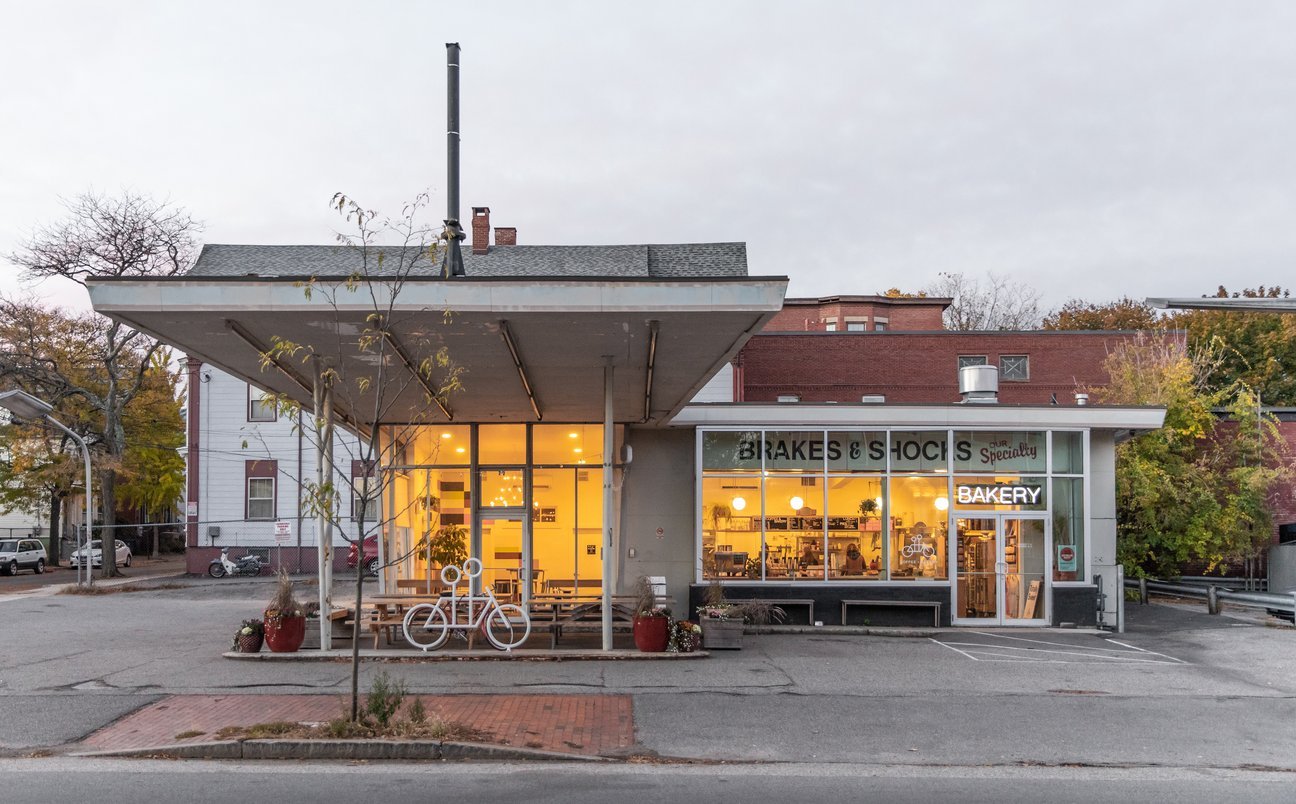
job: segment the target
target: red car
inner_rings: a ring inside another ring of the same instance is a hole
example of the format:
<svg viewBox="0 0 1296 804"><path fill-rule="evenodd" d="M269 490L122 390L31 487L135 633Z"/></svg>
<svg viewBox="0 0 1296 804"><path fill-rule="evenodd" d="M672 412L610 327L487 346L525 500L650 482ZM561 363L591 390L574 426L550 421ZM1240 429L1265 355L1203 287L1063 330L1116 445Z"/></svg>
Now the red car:
<svg viewBox="0 0 1296 804"><path fill-rule="evenodd" d="M374 534L366 538L363 544L366 572L371 576L377 576L381 565L378 555L378 536ZM347 563L348 568L356 569L358 557L357 543L351 543L348 550Z"/></svg>

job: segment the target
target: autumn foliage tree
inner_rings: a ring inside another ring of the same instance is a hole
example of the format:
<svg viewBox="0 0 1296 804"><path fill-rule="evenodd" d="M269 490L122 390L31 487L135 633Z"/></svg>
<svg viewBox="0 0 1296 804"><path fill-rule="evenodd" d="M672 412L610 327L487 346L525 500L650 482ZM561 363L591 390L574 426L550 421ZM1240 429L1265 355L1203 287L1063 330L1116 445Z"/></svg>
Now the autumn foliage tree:
<svg viewBox="0 0 1296 804"><path fill-rule="evenodd" d="M110 353L109 334L111 322L92 313L73 314L30 300L0 299L0 384L28 391L55 406L53 415L87 441L99 479L96 493L105 499L102 480L110 474L119 484L115 501L150 514L162 514L179 498L183 485L184 462L178 450L185 440L178 391L179 373L171 367L167 349L146 349L141 343L116 353L113 365L139 379L139 388L122 404L115 419L120 429L115 435L105 432L103 410L111 383L105 357ZM79 452L65 435L34 421L8 425L0 431L0 446L8 457L0 467L0 500L7 508L31 511L50 504L52 536L58 536L59 502L81 488L84 467ZM57 560L57 538L51 539L51 561ZM115 452L113 438L125 446Z"/></svg>
<svg viewBox="0 0 1296 804"><path fill-rule="evenodd" d="M127 409L157 375L162 344L146 334L99 316L69 316L63 322L76 350L65 349L40 322L53 313L31 302L4 300L8 338L0 347L0 382L20 386L59 406L73 400L87 408L102 458L97 466L104 525L115 525L117 489L129 445ZM89 278L171 276L183 272L192 262L198 225L184 210L131 193L111 198L91 193L69 202L65 219L39 230L9 259L33 278L62 277L84 285ZM104 576L116 573L111 561L104 561Z"/></svg>
<svg viewBox="0 0 1296 804"><path fill-rule="evenodd" d="M1166 406L1165 426L1122 443L1117 450L1117 504L1118 556L1130 574L1174 576L1184 564L1203 563L1209 570L1229 561L1254 556L1270 539L1272 520L1267 500L1272 488L1291 473L1282 463L1278 449L1280 437L1272 417L1262 414L1250 389L1240 381L1225 388L1212 388L1210 381L1219 357L1209 350L1191 350L1182 338L1140 336L1117 347L1106 361L1111 382L1105 387L1090 389L1096 401L1112 404ZM1223 423L1218 411L1228 410Z"/></svg>

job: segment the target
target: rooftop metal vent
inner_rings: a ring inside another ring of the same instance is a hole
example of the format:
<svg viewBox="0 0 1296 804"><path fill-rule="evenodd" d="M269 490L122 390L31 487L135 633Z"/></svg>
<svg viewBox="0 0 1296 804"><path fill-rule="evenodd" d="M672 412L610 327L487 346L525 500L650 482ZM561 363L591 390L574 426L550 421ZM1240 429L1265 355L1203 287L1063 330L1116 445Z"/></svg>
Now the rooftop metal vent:
<svg viewBox="0 0 1296 804"><path fill-rule="evenodd" d="M959 390L963 403L970 403L993 404L998 402L998 367L990 365L963 366L959 371Z"/></svg>

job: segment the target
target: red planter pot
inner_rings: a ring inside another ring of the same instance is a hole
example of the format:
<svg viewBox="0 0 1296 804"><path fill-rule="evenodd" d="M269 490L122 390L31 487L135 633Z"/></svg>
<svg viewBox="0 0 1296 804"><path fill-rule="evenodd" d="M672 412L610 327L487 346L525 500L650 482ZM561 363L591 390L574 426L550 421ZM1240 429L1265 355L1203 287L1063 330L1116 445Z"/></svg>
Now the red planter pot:
<svg viewBox="0 0 1296 804"><path fill-rule="evenodd" d="M265 643L272 652L296 652L304 642L306 617L302 616L272 617L267 616L264 620Z"/></svg>
<svg viewBox="0 0 1296 804"><path fill-rule="evenodd" d="M636 647L642 652L664 652L667 648L669 633L670 617L636 617L633 621L633 634Z"/></svg>

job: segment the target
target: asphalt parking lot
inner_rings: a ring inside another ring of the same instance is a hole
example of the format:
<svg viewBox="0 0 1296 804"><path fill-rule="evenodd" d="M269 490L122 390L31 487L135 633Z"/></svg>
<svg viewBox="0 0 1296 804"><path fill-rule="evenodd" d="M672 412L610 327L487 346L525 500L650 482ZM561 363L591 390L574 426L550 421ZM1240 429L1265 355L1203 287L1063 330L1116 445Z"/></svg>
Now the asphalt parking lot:
<svg viewBox="0 0 1296 804"><path fill-rule="evenodd" d="M1130 607L1124 636L1060 630L948 629L924 638L866 637L831 631L792 635L748 635L744 649L690 662L479 662L364 664L362 686L383 669L420 693L630 694L638 744L661 755L763 761L998 763L1006 762L1119 763L1223 767L1296 767L1296 631L1166 606ZM0 654L0 703L11 715L0 721L0 749L15 753L46 747L61 750L95 729L164 695L298 693L338 696L350 685L345 662L236 662L221 657L241 619L259 615L273 588L270 579L168 579L167 588L93 596L51 594L44 590L0 597L0 639L10 648ZM315 592L307 579L301 597Z"/></svg>

